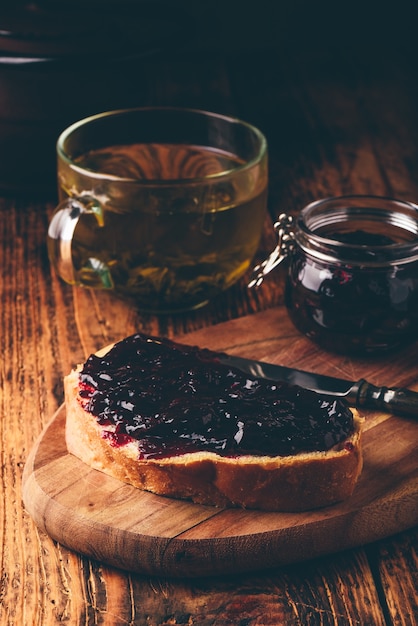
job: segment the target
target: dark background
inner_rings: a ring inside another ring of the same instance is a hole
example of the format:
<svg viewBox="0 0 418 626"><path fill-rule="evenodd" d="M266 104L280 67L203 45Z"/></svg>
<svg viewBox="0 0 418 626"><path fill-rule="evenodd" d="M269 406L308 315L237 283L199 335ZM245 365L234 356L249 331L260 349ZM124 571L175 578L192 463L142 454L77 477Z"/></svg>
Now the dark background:
<svg viewBox="0 0 418 626"><path fill-rule="evenodd" d="M176 4L195 18L199 38L203 35L204 40L227 50L235 50L246 49L250 46L266 49L274 47L282 49L290 54L294 48L308 50L318 47L331 50L336 47L345 49L355 46L378 46L384 54L393 47L413 50L415 46L414 20L416 15L416 4L411 0L403 0L388 2L380 2L353 0L339 1L289 0L229 0L225 2L221 0L180 0Z"/></svg>
<svg viewBox="0 0 418 626"><path fill-rule="evenodd" d="M415 3L411 0L400 0L387 3L355 0L348 2L317 2L309 0L182 0L161 2L156 0L73 0L22 2L9 0L0 6L0 187L4 192L26 190L50 194L55 188L55 142L60 132L71 123L88 115L111 109L147 105L191 106L239 116L259 125L268 135L270 147L280 149L285 139L288 150L309 150L312 142L327 142L325 127L321 137L308 137L305 114L298 111L294 103L296 85L312 85L320 94L323 84L331 105L346 90L350 98L369 84L393 84L393 76L405 74L404 84L411 93L411 101L418 101L417 84L418 69L415 36ZM47 63L22 63L24 57L50 55ZM172 88L157 91L157 77ZM298 93L296 106L303 106L303 94Z"/></svg>

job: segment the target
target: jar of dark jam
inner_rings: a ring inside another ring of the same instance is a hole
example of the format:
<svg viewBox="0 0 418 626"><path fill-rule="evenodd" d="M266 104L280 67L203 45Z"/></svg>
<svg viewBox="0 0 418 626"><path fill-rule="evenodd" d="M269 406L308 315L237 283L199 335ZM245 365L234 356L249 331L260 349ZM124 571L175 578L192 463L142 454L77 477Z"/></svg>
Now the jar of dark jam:
<svg viewBox="0 0 418 626"><path fill-rule="evenodd" d="M382 353L399 348L416 340L418 333L418 206L408 202L387 198L367 196L330 197L311 203L303 209L294 221L287 216L281 216L275 226L279 236L279 245L274 254L261 267L263 275L285 258L288 264L285 292L285 300L290 318L299 330L326 350L347 354L364 355Z"/></svg>

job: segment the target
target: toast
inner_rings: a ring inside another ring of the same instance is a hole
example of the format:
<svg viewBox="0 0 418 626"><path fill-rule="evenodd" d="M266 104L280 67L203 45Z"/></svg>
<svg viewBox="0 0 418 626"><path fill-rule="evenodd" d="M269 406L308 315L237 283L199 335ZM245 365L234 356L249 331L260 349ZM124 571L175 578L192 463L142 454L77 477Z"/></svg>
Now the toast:
<svg viewBox="0 0 418 626"><path fill-rule="evenodd" d="M137 334L114 345L99 356L91 355L86 363L71 372L64 380L66 411L66 441L68 450L89 466L140 489L164 496L186 499L199 504L276 511L303 511L326 506L347 499L352 493L362 469L361 433L362 420L355 409L351 410L342 402L290 385L253 378L218 363L218 353ZM226 404L221 392L226 382L229 397L238 390L244 397L233 398L235 407L242 411L234 421L225 411L210 422L205 414L210 406L211 416L217 407ZM144 406L151 402L153 408L134 422L129 418L124 425L123 410L143 401ZM299 441L289 442L286 403L298 417ZM313 416L328 406L322 445L315 440L321 427L310 430ZM278 418L263 421L263 412L278 413ZM277 424L284 422L285 431L276 436ZM197 370L206 380L199 388ZM232 427L224 434L225 421L231 421ZM149 356L149 349L158 351L158 357ZM171 399L165 407L163 399L167 393ZM250 421L255 410L255 425ZM198 409L203 417L196 418ZM159 408L165 414L162 420Z"/></svg>

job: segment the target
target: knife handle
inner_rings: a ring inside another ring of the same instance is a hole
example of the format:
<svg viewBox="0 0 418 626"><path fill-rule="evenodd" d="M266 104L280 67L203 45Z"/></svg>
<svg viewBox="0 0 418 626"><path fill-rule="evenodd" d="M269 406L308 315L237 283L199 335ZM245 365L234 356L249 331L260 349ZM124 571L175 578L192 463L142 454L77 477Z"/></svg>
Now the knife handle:
<svg viewBox="0 0 418 626"><path fill-rule="evenodd" d="M390 413L410 416L418 419L418 393L407 389L399 388L377 387L365 380L361 380L358 387L357 400L356 404L360 407L371 408L378 408Z"/></svg>

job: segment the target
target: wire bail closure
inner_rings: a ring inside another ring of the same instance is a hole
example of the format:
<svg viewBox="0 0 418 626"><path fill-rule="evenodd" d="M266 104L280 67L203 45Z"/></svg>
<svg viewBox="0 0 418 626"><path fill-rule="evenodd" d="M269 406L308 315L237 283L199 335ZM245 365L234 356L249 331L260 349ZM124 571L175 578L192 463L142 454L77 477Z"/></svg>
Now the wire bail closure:
<svg viewBox="0 0 418 626"><path fill-rule="evenodd" d="M274 230L278 237L277 246L269 256L264 261L253 268L252 277L248 284L248 288L259 287L267 274L277 267L282 261L286 259L289 253L294 246L293 217L284 213L279 215L277 222L274 223Z"/></svg>

